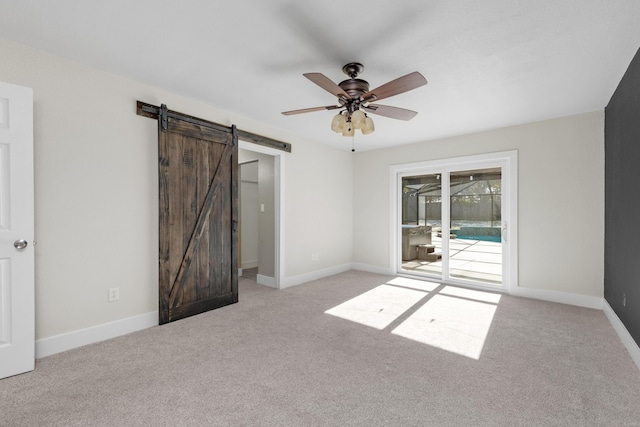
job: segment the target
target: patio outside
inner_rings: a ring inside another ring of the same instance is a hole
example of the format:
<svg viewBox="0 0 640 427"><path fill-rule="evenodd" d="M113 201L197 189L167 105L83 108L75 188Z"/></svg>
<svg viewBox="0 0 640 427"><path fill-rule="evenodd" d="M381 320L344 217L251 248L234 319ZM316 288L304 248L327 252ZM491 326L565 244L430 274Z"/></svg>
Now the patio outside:
<svg viewBox="0 0 640 427"><path fill-rule="evenodd" d="M502 243L462 238L450 239L449 250L449 263L450 275L459 278L478 281L490 284L500 285L502 281ZM416 259L402 262L402 269L416 273L420 273L438 276L442 274L442 259L431 261ZM433 230L432 243L435 254L442 253L442 239L439 232Z"/></svg>

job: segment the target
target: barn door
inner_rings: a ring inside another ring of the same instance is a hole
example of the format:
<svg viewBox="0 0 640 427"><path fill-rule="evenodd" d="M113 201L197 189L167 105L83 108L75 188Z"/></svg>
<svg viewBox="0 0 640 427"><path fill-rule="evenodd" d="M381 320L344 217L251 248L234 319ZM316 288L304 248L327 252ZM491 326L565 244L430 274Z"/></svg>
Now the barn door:
<svg viewBox="0 0 640 427"><path fill-rule="evenodd" d="M237 253L237 136L235 128L212 127L166 116L159 120L159 243L160 260L159 324L163 324L237 302L238 298Z"/></svg>

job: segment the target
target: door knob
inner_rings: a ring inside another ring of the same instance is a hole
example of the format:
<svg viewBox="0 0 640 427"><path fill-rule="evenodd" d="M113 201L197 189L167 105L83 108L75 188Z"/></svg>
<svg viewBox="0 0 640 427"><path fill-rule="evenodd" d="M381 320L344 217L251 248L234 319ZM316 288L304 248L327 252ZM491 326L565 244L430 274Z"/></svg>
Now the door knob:
<svg viewBox="0 0 640 427"><path fill-rule="evenodd" d="M27 247L28 243L26 240L22 239L20 240L16 240L14 243L14 247L17 249L23 249Z"/></svg>

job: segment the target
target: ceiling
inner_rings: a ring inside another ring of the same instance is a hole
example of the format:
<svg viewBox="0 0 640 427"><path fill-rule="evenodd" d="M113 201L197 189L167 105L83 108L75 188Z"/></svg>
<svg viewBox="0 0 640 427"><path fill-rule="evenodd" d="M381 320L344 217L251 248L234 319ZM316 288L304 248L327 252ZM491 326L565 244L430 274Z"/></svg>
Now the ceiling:
<svg viewBox="0 0 640 427"><path fill-rule="evenodd" d="M337 99L302 76L306 72L320 72L337 83L346 78L341 69L345 63L359 61L366 67L361 77L369 82L372 88L413 71L420 71L430 83L417 89L383 100L382 104L419 111L418 116L407 122L373 115L377 131L367 136L356 133L355 144L360 151L428 140L604 109L640 44L640 0L405 0L393 3L386 0L315 1L283 0L120 0L98 1L74 0L0 0L0 36L98 68L208 103L265 125L276 136L288 135L294 144L297 136L350 151L352 140L330 131L330 123L335 111L323 111L284 117L282 111L335 104Z"/></svg>

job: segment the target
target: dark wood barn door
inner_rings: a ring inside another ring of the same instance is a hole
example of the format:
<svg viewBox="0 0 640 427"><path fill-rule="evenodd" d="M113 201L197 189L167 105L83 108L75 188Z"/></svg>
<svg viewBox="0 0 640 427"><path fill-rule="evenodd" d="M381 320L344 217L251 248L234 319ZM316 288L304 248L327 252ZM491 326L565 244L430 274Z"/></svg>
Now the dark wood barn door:
<svg viewBox="0 0 640 427"><path fill-rule="evenodd" d="M224 306L238 301L237 250L237 139L235 128L213 128L169 117L159 127L159 243L160 261L159 322L162 324Z"/></svg>

